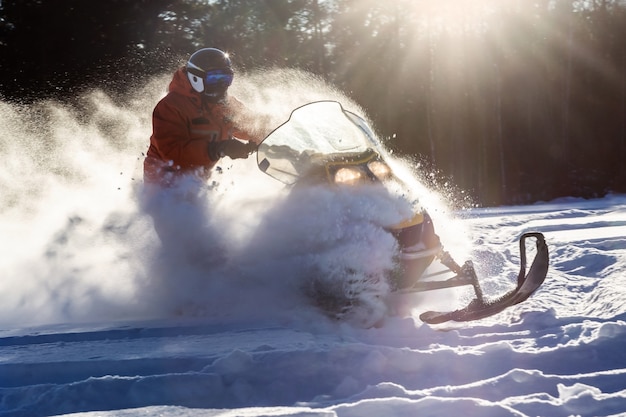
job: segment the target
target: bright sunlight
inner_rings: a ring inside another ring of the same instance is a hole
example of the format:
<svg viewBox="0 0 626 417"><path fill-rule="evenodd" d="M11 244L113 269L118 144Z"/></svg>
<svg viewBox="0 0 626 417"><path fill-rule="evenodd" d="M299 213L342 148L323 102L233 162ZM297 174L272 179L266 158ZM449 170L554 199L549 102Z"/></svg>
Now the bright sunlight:
<svg viewBox="0 0 626 417"><path fill-rule="evenodd" d="M412 8L418 19L421 31L431 32L437 34L444 32L452 34L459 34L469 32L483 32L488 26L491 18L496 15L496 11L506 0L428 0L426 1L415 1Z"/></svg>

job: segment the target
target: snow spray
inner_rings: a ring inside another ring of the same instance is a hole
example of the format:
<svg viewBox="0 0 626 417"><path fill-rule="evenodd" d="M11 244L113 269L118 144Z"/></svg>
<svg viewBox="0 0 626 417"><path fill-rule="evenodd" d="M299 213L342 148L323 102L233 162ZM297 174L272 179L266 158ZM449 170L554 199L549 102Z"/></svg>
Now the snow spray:
<svg viewBox="0 0 626 417"><path fill-rule="evenodd" d="M0 242L3 254L0 263L0 326L6 327L30 324L91 322L183 316L197 316L230 320L299 317L306 320L310 314L320 315L307 301L305 287L312 274L341 282L346 267L368 276L390 269L396 242L382 228L399 217L406 208L401 203L370 195L366 200L358 192L338 194L322 187L297 196L258 170L254 159L232 161L226 158L220 162L206 185L187 184L159 200L160 210L171 219L178 234L165 244L157 235L147 211L142 176L142 164L151 131L152 108L164 94L170 75L156 77L128 96L111 96L97 89L76 97L71 104L47 101L26 105L0 103L0 147L5 165L0 174ZM355 102L317 77L295 70L265 70L239 75L230 90L250 111L236 121L261 136L287 120L292 109L315 100L336 100L352 111L365 114ZM382 281L375 291L389 291Z"/></svg>

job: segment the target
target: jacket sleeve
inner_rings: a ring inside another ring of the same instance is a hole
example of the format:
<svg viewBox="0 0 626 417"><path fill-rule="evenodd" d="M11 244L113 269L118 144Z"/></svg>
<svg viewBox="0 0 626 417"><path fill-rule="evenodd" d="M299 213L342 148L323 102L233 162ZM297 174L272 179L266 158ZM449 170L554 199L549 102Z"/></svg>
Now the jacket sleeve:
<svg viewBox="0 0 626 417"><path fill-rule="evenodd" d="M233 137L258 144L261 142L261 138L259 138L251 134L244 130L243 130L236 127L233 130Z"/></svg>
<svg viewBox="0 0 626 417"><path fill-rule="evenodd" d="M152 142L161 157L165 161L172 161L174 165L184 169L211 165L214 161L209 158L208 149L208 139L204 140L192 139L190 135L190 121L175 103L172 103L168 100L163 100L157 104L153 113L153 129Z"/></svg>
<svg viewBox="0 0 626 417"><path fill-rule="evenodd" d="M253 133L248 129L243 128L239 125L237 123L233 123L232 130L232 136L236 138L241 140L253 142L259 144L263 139L257 135ZM244 114L249 112L245 106L237 98L229 96L228 101L228 112L233 115L244 116L235 118L237 120L242 120L251 119L251 117ZM232 119L234 117L228 117Z"/></svg>

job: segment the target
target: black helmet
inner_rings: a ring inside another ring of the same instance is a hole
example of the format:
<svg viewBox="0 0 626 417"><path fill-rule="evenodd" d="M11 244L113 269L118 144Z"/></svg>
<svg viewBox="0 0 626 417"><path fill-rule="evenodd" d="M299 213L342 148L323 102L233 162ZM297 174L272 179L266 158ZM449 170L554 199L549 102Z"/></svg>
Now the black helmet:
<svg viewBox="0 0 626 417"><path fill-rule="evenodd" d="M205 48L199 50L192 54L187 63L186 67L189 80L194 90L200 93L204 93L212 102L216 102L224 98L226 91L231 84L233 79L233 72L228 54L218 49L212 48Z"/></svg>

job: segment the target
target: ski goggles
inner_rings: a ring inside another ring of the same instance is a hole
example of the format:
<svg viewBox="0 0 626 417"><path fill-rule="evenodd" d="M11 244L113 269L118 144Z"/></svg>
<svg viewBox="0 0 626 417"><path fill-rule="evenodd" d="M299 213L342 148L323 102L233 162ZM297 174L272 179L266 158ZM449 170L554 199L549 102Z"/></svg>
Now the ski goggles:
<svg viewBox="0 0 626 417"><path fill-rule="evenodd" d="M215 85L230 86L232 83L234 76L232 72L227 72L223 70L210 70L205 74L204 79L205 86L217 86Z"/></svg>

